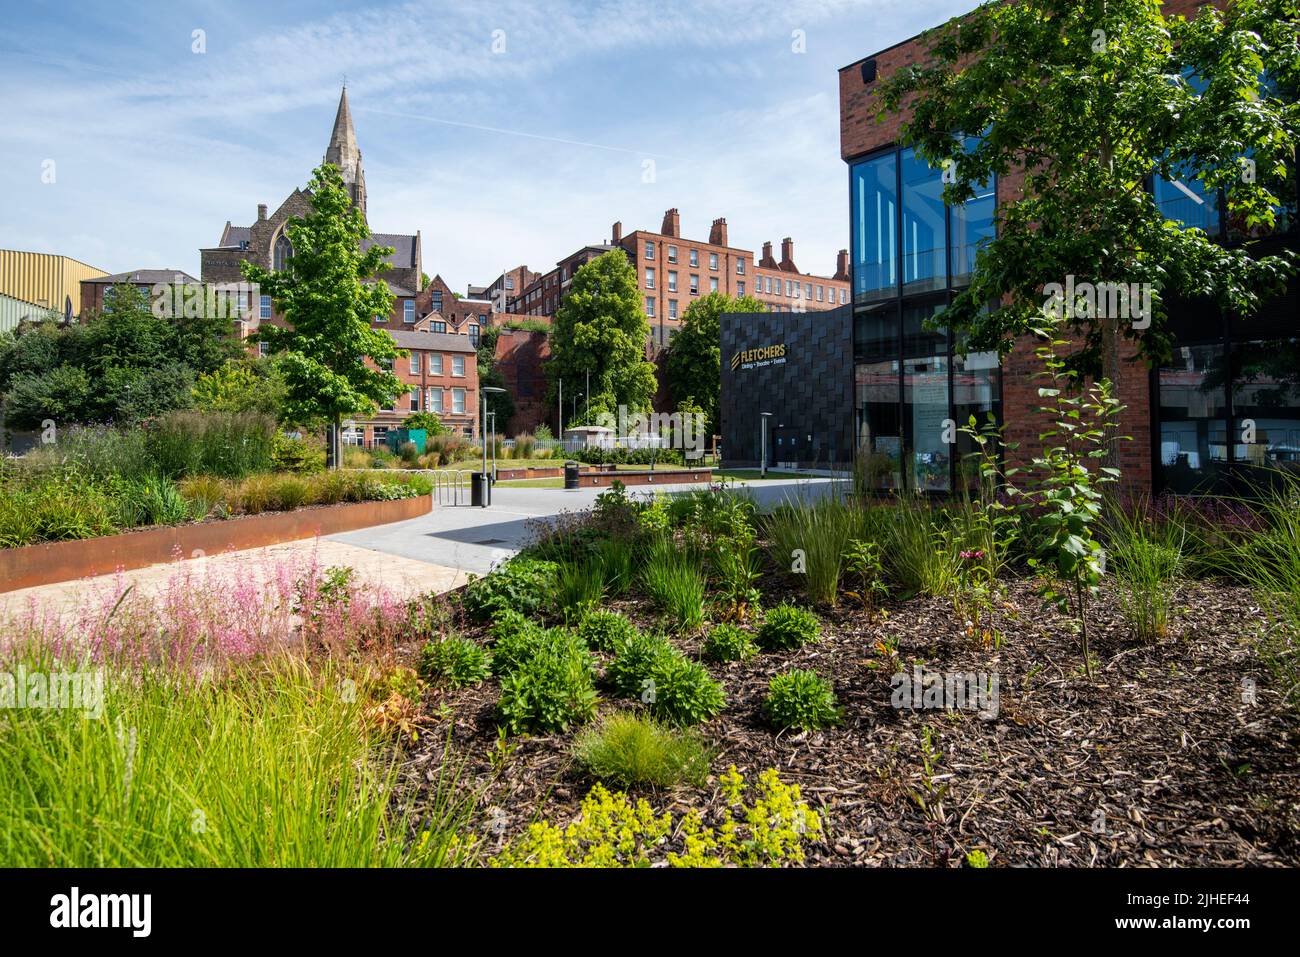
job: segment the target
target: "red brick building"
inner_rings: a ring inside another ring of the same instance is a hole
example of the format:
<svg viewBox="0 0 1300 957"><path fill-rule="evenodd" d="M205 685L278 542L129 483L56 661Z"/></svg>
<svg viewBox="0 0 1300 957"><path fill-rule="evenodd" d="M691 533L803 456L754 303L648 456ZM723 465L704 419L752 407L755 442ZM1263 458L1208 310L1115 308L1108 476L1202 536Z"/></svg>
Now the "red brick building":
<svg viewBox="0 0 1300 957"><path fill-rule="evenodd" d="M546 332L512 328L508 325L502 327L498 335L495 352L495 368L501 372L515 405L515 412L508 429L515 434L534 431L539 424L549 423L553 431L557 428L556 410L545 405L548 385L543 364L550 356L549 337Z"/></svg>
<svg viewBox="0 0 1300 957"><path fill-rule="evenodd" d="M905 112L877 121L879 80L924 59L925 45L914 37L840 69L841 155L850 168L851 255L838 271L852 275L855 434L858 451L878 464L879 486L948 491L958 481L957 464L966 449L960 441L952 450L938 424L991 412L1003 420L1007 442L1020 443L1020 458L1039 446L1037 363L1031 342L1022 342L1000 363L996 354L960 355L946 332L932 333L922 326L968 282L979 243L995 234L995 209L1022 196L1023 173L1000 176L975 199L957 208L943 204L941 176L898 142ZM1294 283L1289 294L1246 321L1228 321L1207 304L1183 303L1170 311L1177 343L1171 361L1155 370L1136 357L1136 348L1126 343L1119 398L1127 406L1121 431L1132 439L1120 444L1120 463L1127 486L1198 493L1228 487L1242 464L1282 465L1300 461L1300 386L1294 373L1241 371L1266 367L1262 356L1290 355L1292 371L1300 364L1297 291ZM1170 219L1197 226L1230 245L1234 240L1220 201L1212 196L1185 198L1158 178L1151 188ZM1260 253L1298 245L1293 212L1288 232L1268 239ZM1168 0L1165 12L1194 16L1200 4L1192 0Z"/></svg>
<svg viewBox="0 0 1300 957"><path fill-rule="evenodd" d="M793 239L783 239L783 254L780 262L771 257L771 243L765 244L765 258L756 262L751 250L730 246L726 219L713 220L707 241L683 237L680 213L676 208L666 211L659 231L635 230L625 235L621 221L613 224L609 243L584 247L559 262L555 269L538 277L512 302L510 311L535 316L553 316L578 267L612 249L623 249L636 269L647 318L651 327L651 353L667 345L691 302L714 291L733 297L753 296L776 310L813 311L833 308L848 297L847 251L841 251L835 274L825 276L800 272L793 262Z"/></svg>
<svg viewBox="0 0 1300 957"><path fill-rule="evenodd" d="M466 436L477 438L479 430L477 351L466 335L410 330L392 330L391 334L400 348L408 353L407 357L395 360L391 371L409 388L397 397L392 407L357 425L347 439L354 444L383 444L388 429L398 427L411 412L423 411L432 412L448 427Z"/></svg>

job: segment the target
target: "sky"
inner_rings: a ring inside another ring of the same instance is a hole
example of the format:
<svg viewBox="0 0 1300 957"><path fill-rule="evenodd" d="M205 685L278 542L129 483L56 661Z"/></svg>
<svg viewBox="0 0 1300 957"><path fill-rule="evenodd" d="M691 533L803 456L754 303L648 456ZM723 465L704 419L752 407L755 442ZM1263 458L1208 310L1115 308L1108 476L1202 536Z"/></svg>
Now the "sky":
<svg viewBox="0 0 1300 957"><path fill-rule="evenodd" d="M0 247L63 254L114 273L139 268L178 268L199 276L199 248L216 245L224 224L248 225L262 202L273 211L322 159L345 78L366 174L369 221L374 232L422 233L424 270L459 290L521 263L542 272L582 245L608 241L612 224L658 231L666 208L677 207L685 237L706 240L712 219L726 217L731 245L753 250L791 235L799 269L824 275L834 272L836 251L847 246L847 171L839 156L838 69L974 7L974 0L764 0L683 3L670 0L408 2L380 4L326 2L88 3L28 1L7 5L0 32Z"/></svg>

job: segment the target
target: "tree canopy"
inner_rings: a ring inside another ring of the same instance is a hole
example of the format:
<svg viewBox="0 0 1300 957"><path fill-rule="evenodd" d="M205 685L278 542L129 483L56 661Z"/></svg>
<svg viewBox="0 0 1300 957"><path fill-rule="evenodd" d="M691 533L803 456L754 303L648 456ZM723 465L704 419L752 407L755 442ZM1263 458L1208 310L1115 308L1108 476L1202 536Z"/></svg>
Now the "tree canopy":
<svg viewBox="0 0 1300 957"><path fill-rule="evenodd" d="M720 292L712 292L691 303L683 314L683 324L673 338L665 360L665 371L670 393L678 403L696 406L705 414L710 434L717 432L721 374L720 333L720 316L727 312L767 312L769 307L751 296L732 298Z"/></svg>
<svg viewBox="0 0 1300 957"><path fill-rule="evenodd" d="M565 400L587 390L589 380L591 394L578 403L579 419L593 419L603 414L617 417L619 406L625 406L629 416L648 410L657 386L654 365L644 357L650 328L643 311L636 273L623 250L615 249L600 256L576 270L568 292L556 312L550 332L551 358L547 365L551 402L556 401L559 383L563 380Z"/></svg>
<svg viewBox="0 0 1300 957"><path fill-rule="evenodd" d="M1042 315L1045 284L1076 280L1150 289L1150 321L1123 321L1110 310L1070 309L1071 328L1082 344L1075 361L1082 369L1117 378L1119 343L1127 336L1148 356L1158 357L1169 348L1165 321L1171 302L1208 297L1230 315L1245 315L1282 289L1295 268L1295 254L1277 249L1265 255L1251 242L1295 217L1298 55L1297 0L1235 0L1223 11L1203 6L1194 20L1163 15L1158 0L1024 0L989 3L927 35L930 61L899 70L881 83L882 113L911 108L900 137L934 167L956 172L945 179L944 198L951 206L972 199L978 185L1023 172L1023 197L999 208L996 237L979 251L972 283L937 320L968 332L972 348L1007 348ZM1150 189L1156 176L1203 202L1222 192L1235 242L1226 243L1167 218Z"/></svg>
<svg viewBox="0 0 1300 957"><path fill-rule="evenodd" d="M320 416L337 425L345 416L373 414L379 407L388 407L404 387L391 370L392 361L404 355L387 331L373 327L373 318L391 313L393 297L385 282L377 281L393 248L374 245L363 251L360 246L370 233L361 211L353 206L336 167L325 163L316 169L309 187L313 212L285 226L294 253L279 272L246 262L241 264L245 278L259 285L262 294L269 295L289 326L262 325L253 338L267 344L286 385L286 413L299 422Z"/></svg>

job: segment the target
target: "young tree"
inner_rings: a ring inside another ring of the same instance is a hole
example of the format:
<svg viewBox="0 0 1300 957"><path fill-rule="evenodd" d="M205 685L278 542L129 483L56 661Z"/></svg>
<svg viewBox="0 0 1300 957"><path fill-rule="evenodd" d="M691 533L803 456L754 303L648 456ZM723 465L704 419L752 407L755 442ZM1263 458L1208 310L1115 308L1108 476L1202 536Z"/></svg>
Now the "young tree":
<svg viewBox="0 0 1300 957"><path fill-rule="evenodd" d="M391 335L372 326L373 316L388 316L394 298L385 283L374 280L387 266L383 259L394 251L378 245L361 252L361 242L370 235L363 215L351 203L337 168L328 163L316 169L309 187L313 210L307 217L290 222L285 229L293 250L284 270L277 272L246 262L241 264L245 278L260 285L262 294L269 294L289 325L285 328L264 324L254 338L267 343L286 384L286 416L296 422L323 416L331 425L335 458L332 468L339 465L340 426L344 416L373 414L378 407L390 405L403 387L398 377L383 367L402 355Z"/></svg>
<svg viewBox="0 0 1300 957"><path fill-rule="evenodd" d="M720 316L727 312L768 312L767 306L751 296L731 298L720 292L712 292L690 303L683 316L683 322L668 350L665 371L670 392L679 402L692 401L704 412L710 434L717 433L721 367L720 338Z"/></svg>
<svg viewBox="0 0 1300 957"><path fill-rule="evenodd" d="M628 416L648 410L657 386L654 365L644 357L650 327L644 314L635 271L622 249L613 250L578 268L568 292L558 308L551 327L551 358L547 365L553 403L558 397L558 384L562 379L566 398L586 391L589 380L591 396L584 396L579 404L580 415L589 408L592 420L603 413L617 417L619 406L626 406Z"/></svg>
<svg viewBox="0 0 1300 957"><path fill-rule="evenodd" d="M1137 320L1076 302L1070 331L1082 344L1072 360L1076 367L1119 383L1121 342L1132 339L1147 357L1158 358L1169 349L1164 322L1170 298L1209 297L1229 314L1244 315L1284 287L1297 262L1292 252L1262 255L1250 245L1222 246L1203 231L1167 220L1149 186L1157 174L1206 203L1223 190L1229 220L1244 238L1272 231L1282 216L1295 216L1295 153L1300 115L1297 104L1297 0L1234 0L1223 12L1206 5L1193 21L1162 14L1159 0L1022 0L990 3L932 32L929 63L899 70L881 84L882 115L908 105L913 111L900 136L934 167L947 170L944 200L953 205L973 198L977 184L1023 170L1023 196L999 211L997 236L979 251L973 281L938 321L969 332L972 349L1005 349L1041 321L1045 284L1075 280L1151 289L1151 315Z"/></svg>

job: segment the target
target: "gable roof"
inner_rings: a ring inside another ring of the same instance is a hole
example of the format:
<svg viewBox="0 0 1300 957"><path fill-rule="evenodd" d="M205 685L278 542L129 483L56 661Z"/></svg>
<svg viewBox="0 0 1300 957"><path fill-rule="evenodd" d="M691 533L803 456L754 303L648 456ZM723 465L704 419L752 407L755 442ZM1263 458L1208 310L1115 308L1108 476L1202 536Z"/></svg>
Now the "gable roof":
<svg viewBox="0 0 1300 957"><path fill-rule="evenodd" d="M198 283L199 280L179 269L141 269L85 280L83 282L102 284L116 284L120 283L149 284L181 282L186 283Z"/></svg>
<svg viewBox="0 0 1300 957"><path fill-rule="evenodd" d="M403 330L387 330L399 347L405 349L436 350L449 352L474 353L478 351L470 341L468 336L449 333Z"/></svg>

